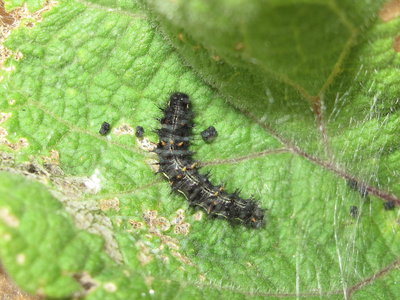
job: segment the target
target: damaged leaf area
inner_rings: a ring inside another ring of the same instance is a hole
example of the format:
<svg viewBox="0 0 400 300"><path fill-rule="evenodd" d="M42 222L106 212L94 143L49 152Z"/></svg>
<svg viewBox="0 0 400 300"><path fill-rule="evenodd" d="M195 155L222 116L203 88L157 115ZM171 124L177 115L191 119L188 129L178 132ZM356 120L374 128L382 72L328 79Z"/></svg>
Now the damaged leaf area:
<svg viewBox="0 0 400 300"><path fill-rule="evenodd" d="M2 268L16 285L36 298L128 299L134 298L225 299L322 297L332 299L395 298L399 293L400 239L399 122L400 1L325 1L270 1L266 4L226 0L214 2L90 0L62 1L12 0L0 4L0 259ZM184 197L171 192L169 183L157 173L157 156L152 152L159 137L152 131L160 127L159 120L172 92L189 94L195 116L191 150L214 185L222 183L229 192L239 189L244 198L253 197L266 212L266 227L257 230L231 225L226 220L209 218L205 212L189 208ZM212 125L219 133L212 143L205 143L199 134ZM103 135L99 133L104 121L111 125ZM8 285L0 285L10 295L17 292ZM137 126L145 129L137 135Z"/></svg>

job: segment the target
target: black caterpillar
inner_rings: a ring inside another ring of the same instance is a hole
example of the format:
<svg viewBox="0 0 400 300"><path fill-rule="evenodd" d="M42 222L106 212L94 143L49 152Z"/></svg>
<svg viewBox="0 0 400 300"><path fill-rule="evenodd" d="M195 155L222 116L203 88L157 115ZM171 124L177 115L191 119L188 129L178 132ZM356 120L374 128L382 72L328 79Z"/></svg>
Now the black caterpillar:
<svg viewBox="0 0 400 300"><path fill-rule="evenodd" d="M249 227L254 228L259 228L263 226L264 222L264 210L259 207L253 200L240 198L237 192L230 194L226 193L223 186L215 186L210 183L207 175L201 175L198 171L199 165L192 158L193 153L189 150L191 135L193 114L189 97L183 93L175 93L170 96L167 108L163 109L164 116L161 120L161 129L155 130L159 137L159 142L155 151L159 157L159 172L163 174L169 181L173 190L179 192L184 195L189 202L190 206L197 206L201 207L211 216L224 218L233 222L240 222Z"/></svg>

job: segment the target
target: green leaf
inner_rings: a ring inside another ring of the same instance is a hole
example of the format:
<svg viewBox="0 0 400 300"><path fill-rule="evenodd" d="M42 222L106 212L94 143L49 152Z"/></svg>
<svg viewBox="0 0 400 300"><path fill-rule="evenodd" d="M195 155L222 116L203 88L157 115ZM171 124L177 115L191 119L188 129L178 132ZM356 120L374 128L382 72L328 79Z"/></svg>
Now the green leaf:
<svg viewBox="0 0 400 300"><path fill-rule="evenodd" d="M399 18L386 23L375 17L382 1L275 1L251 3L236 1L203 2L199 1L148 1L139 4L133 1L95 0L89 1L27 2L28 10L4 42L11 53L1 72L0 101L0 209L1 262L20 287L30 292L55 298L79 296L89 299L123 299L144 297L192 299L288 297L368 298L395 298L399 293L399 219L398 210L383 210L384 200L400 205L399 158L399 54L393 46L400 23ZM205 163L202 172L211 171L212 183L225 182L228 192L239 188L243 197L254 196L261 207L267 209L267 226L259 231L208 218L204 212L191 210L182 196L170 193L169 184L154 172L156 158L145 146L159 139L151 130L158 128L159 107L165 106L170 92L181 91L190 95L195 113L194 145L195 158ZM212 124L220 134L212 144L204 144L198 134ZM102 137L98 132L104 120L112 125L111 133ZM139 125L145 128L144 140L134 138L134 128ZM14 8L22 4L18 1L9 1L5 7ZM351 216L350 206L357 206L359 214Z"/></svg>
<svg viewBox="0 0 400 300"><path fill-rule="evenodd" d="M118 289L119 285L123 286L120 292L126 289L125 294L128 294L144 284L140 275L130 273L130 279L134 278L134 284L127 282L127 275L124 275L103 251L104 243L100 237L81 230L77 230L63 205L53 197L43 185L15 174L7 172L0 172L0 191L2 195L0 199L0 237L0 254L3 262L13 279L22 284L25 289L30 292L59 298L82 294L83 287L90 290L95 298ZM85 215L80 221L84 222Z"/></svg>
<svg viewBox="0 0 400 300"><path fill-rule="evenodd" d="M329 77L340 68L340 64L354 42L363 26L368 26L384 1L360 1L356 3L348 0L339 2L315 0L300 1L284 0L247 2L243 0L234 1L230 0L206 2L202 1L178 1L170 3L160 0L146 0L152 9L160 15L173 33L169 37L174 40L181 32L181 44L190 43L192 39L206 49L209 55L209 61L207 65L196 55L186 55L190 60L206 72L209 65L213 64L211 55L218 55L217 61L221 59L219 69L225 74L228 68L232 68L248 77L244 84L247 88L260 89L256 84L272 85L271 80L281 81L292 87L304 96L311 96L316 94L330 81ZM260 93L256 100L246 99L252 102L260 101L267 96ZM188 42L185 38L186 33L190 36ZM251 82L256 78L262 82ZM246 77L240 74L235 76ZM290 100L302 100L298 98Z"/></svg>

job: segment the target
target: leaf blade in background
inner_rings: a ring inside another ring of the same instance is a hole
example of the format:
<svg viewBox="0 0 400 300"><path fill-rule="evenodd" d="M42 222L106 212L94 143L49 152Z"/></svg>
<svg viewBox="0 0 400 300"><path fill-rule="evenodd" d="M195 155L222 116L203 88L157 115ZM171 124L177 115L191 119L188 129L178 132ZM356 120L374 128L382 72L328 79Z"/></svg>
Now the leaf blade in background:
<svg viewBox="0 0 400 300"><path fill-rule="evenodd" d="M273 81L266 89L263 83L266 79L249 71L236 73L231 71L248 68L244 63L235 66L211 64L206 52L194 51L204 65L203 69L191 61L195 69L188 68L175 51L156 29L155 24L141 7L128 1L61 1L44 15L41 23L15 28L4 44L19 59L7 61L0 92L2 119L2 169L11 170L45 183L38 190L50 189L62 204L57 209L70 214L76 226L59 226L64 230L89 232L83 241L103 240L100 256L106 261L105 266L93 261L87 263L98 272L94 279L103 283L91 290L81 290L88 299L145 296L191 298L224 298L322 296L337 298L344 296L383 293L387 298L396 295L396 286L389 284L398 277L398 238L397 211L383 211L381 193L398 195L393 158L398 153L394 147L396 122L381 124L378 113L366 119L364 109L360 111L358 129L366 131L363 150L352 122L352 113L371 95L361 88L350 89L349 85L376 81L376 72L360 79L354 75L360 70L357 54L368 64L372 50L386 49L382 55L393 59L394 66L382 65L394 75L399 61L389 48L380 48L395 36L398 19L386 24L376 21L364 22L358 10L358 24L371 24L352 53L354 58L346 60L341 75L335 74L334 84L321 99L326 106L314 106L287 82ZM204 214L190 210L182 197L170 194L168 184L154 175L151 165L155 158L143 149L143 142L133 137L133 128L139 124L146 129L145 137L155 143L158 137L149 131L159 126L153 118L161 116L157 106L165 106L169 93L182 90L190 95L196 115L195 135L210 125L217 127L220 136L209 146L198 139L192 147L197 153L195 158L205 162L215 184L225 180L228 192L241 187L244 198L253 194L261 206L268 209L268 226L258 231L231 226L222 220L208 220ZM31 291L37 291L39 285L18 276L23 270L14 263L15 253L4 255L5 267L20 286ZM371 195L369 202L347 186L346 179L353 179L366 185ZM82 264L86 262L76 249L58 261L68 270L76 259ZM73 290L63 290L54 282L47 282L45 294L51 296L73 294ZM108 121L113 128L107 137L98 135L102 121ZM184 55L191 46L184 34L178 48ZM381 108L396 117L395 102L381 104ZM197 72L228 99L228 103L197 76ZM318 126L322 119L326 125L326 138L333 138L328 145ZM349 214L350 204L359 206L359 215L354 218ZM379 140L379 128L386 129L389 123L391 129ZM34 205L27 199L18 199L16 205ZM1 208L10 206L9 197L2 197ZM336 93L347 95L342 102L334 101ZM313 78L308 78L307 87L319 86ZM382 170L380 160L389 160L390 166ZM56 228L48 228L49 236L59 233ZM390 100L397 90L393 88L386 96ZM40 208L34 208L31 215L40 214ZM43 265L45 258L37 257L37 263ZM386 150L377 155L374 147ZM26 229L14 236L26 236ZM331 151L338 163L331 161ZM27 6L36 9L34 1ZM255 102L244 101L254 96Z"/></svg>

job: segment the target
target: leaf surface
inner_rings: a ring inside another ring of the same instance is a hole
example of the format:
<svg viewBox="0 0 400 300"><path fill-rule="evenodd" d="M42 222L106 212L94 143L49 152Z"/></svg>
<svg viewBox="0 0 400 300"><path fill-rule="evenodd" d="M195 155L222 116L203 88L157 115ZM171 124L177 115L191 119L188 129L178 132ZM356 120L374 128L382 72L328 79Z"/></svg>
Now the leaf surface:
<svg viewBox="0 0 400 300"><path fill-rule="evenodd" d="M1 72L3 77L0 89L0 169L0 208L1 260L10 276L26 291L53 297L84 296L88 299L146 297L190 299L287 297L327 297L331 299L377 297L393 298L398 295L399 237L398 210L384 211L383 203L389 201L400 205L399 158L399 55L394 45L400 22L398 18L385 22L375 17L382 2L355 1L273 1L245 5L243 1L221 1L212 5L201 1L179 2L151 1L139 2L103 0L99 1L59 1L57 5L28 0L25 15L4 43L11 53ZM184 197L170 193L170 184L154 173L155 156L146 150L145 144L159 140L151 130L158 128L159 107L165 107L169 94L175 91L185 92L191 97L195 114L194 144L195 157L205 165L201 172L210 171L213 184L225 182L228 192L239 188L243 197L254 196L260 205L267 210L267 226L259 231L231 225L225 221L208 219L206 213L189 209ZM212 144L205 144L198 134L212 124L220 134ZM97 133L105 120L113 129L106 137ZM145 139L136 139L134 129L138 125L145 127ZM11 0L6 7L11 10L22 4ZM358 206L358 215L350 214L350 206Z"/></svg>

